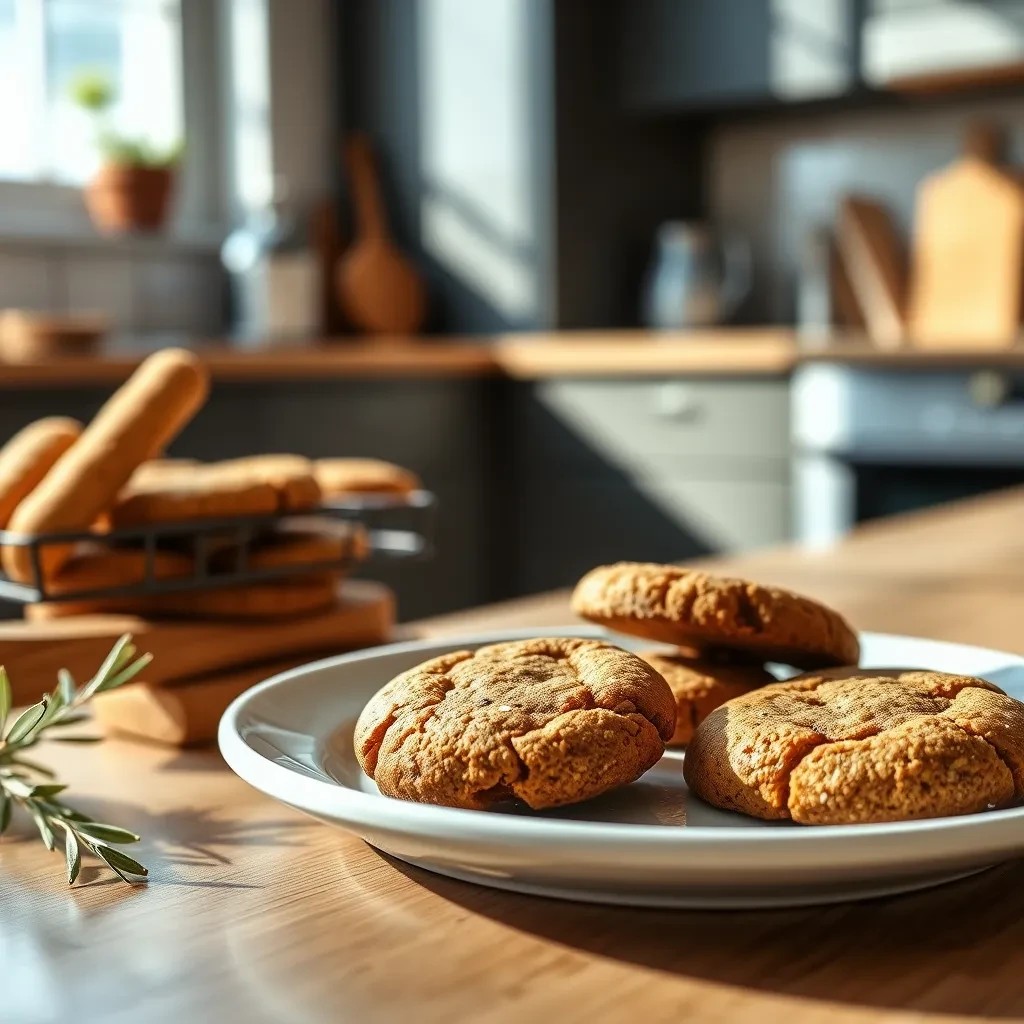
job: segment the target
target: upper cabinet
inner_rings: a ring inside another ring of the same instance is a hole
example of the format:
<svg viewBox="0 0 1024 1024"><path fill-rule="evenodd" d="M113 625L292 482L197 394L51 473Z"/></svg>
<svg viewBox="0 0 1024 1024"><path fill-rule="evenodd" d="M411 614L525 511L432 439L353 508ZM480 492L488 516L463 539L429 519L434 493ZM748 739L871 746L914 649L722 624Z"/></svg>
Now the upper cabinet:
<svg viewBox="0 0 1024 1024"><path fill-rule="evenodd" d="M952 92L1024 81L1024 0L620 0L616 6L618 82L621 103L627 111L692 113L793 104L882 92Z"/></svg>
<svg viewBox="0 0 1024 1024"><path fill-rule="evenodd" d="M625 0L618 4L619 29L619 86L624 107L639 111L689 111L835 98L851 92L858 82L860 2L853 0L736 0L709 3L704 0Z"/></svg>
<svg viewBox="0 0 1024 1024"><path fill-rule="evenodd" d="M873 88L897 91L939 91L1024 79L1024 0L869 0L863 27L863 78Z"/></svg>

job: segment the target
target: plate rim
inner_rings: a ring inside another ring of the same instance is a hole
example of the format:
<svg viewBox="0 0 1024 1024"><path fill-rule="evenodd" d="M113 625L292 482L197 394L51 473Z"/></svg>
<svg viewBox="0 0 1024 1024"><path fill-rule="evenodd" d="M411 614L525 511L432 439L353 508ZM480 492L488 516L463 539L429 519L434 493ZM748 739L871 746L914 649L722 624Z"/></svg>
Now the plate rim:
<svg viewBox="0 0 1024 1024"><path fill-rule="evenodd" d="M615 640L616 634L598 627L572 624L564 626L515 628L397 642L319 659L272 676L236 697L222 715L218 728L218 747L228 766L245 782L272 798L311 814L344 823L395 832L442 833L449 839L518 842L541 840L553 847L590 840L607 846L708 848L751 844L806 847L812 837L816 845L872 848L881 840L887 843L911 836L919 840L931 833L973 832L982 827L1024 817L1024 805L973 814L894 822L842 825L796 825L781 821L773 828L695 825L682 827L507 815L407 801L358 790L339 782L318 779L271 760L248 744L239 723L249 704L267 693L298 684L312 672L373 659L386 654L411 653L443 646L451 649L547 635ZM1024 668L1024 657L1011 652L956 642L863 630L859 637L918 642L986 655L999 654Z"/></svg>

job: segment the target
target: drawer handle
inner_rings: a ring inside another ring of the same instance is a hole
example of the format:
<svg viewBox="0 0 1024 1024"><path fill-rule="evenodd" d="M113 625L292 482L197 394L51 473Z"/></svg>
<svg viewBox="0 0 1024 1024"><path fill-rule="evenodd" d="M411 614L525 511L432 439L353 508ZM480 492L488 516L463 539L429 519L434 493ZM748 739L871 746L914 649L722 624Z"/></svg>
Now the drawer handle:
<svg viewBox="0 0 1024 1024"><path fill-rule="evenodd" d="M661 385L658 391L655 406L656 412L660 417L688 423L696 422L702 417L703 409L692 386L674 383Z"/></svg>

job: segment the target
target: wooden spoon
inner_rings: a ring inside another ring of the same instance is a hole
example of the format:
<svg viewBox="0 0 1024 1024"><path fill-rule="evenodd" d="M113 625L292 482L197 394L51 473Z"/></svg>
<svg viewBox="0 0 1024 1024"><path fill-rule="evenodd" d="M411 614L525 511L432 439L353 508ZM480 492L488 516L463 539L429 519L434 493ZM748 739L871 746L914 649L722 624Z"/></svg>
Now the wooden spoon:
<svg viewBox="0 0 1024 1024"><path fill-rule="evenodd" d="M339 306L352 327L374 334L412 334L422 326L426 310L426 297L424 284L416 268L395 246L390 237L369 143L364 136L354 136L345 149L353 201L356 231L353 243L338 263L336 278Z"/></svg>

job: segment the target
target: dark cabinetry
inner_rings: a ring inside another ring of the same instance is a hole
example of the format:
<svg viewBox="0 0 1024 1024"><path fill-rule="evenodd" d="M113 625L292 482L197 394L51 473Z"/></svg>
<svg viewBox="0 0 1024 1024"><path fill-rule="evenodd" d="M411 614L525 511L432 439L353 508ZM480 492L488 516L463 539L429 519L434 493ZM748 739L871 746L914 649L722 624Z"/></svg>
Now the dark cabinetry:
<svg viewBox="0 0 1024 1024"><path fill-rule="evenodd" d="M619 83L623 104L631 109L694 111L729 106L759 105L771 102L824 99L842 96L853 89L858 79L859 23L854 0L817 0L811 3L794 0L726 0L712 3L699 0L621 0L615 12L619 20Z"/></svg>

